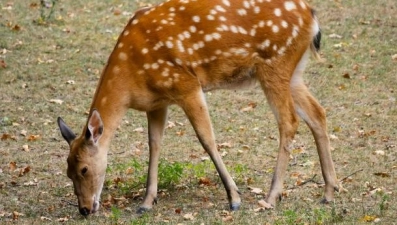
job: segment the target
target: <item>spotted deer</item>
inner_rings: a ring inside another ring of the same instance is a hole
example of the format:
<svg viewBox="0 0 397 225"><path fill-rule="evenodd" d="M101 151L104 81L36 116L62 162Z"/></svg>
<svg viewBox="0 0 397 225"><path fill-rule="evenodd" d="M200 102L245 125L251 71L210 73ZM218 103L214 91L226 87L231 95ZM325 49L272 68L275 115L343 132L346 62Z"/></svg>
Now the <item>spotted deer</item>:
<svg viewBox="0 0 397 225"><path fill-rule="evenodd" d="M81 135L76 137L60 117L58 123L62 136L70 146L67 175L73 182L80 213L86 216L98 210L107 164L107 155L110 142L126 111L130 108L146 112L147 118L150 155L145 197L137 212L141 213L150 209L157 199L158 183L158 168L160 147L167 118L168 105L175 104L181 107L192 125L202 146L209 155L224 185L231 210L237 210L241 203L239 190L224 164L217 148L204 93L211 90L245 87L258 82L263 90L277 121L280 136L279 151L270 189L265 201L274 206L282 191L284 178L289 159L292 142L298 126L298 114L309 127L315 139L325 185L324 203L334 200L334 191L339 189L330 150L330 146L326 125L325 111L309 92L303 81L302 74L311 53L317 57L320 44L320 28L313 10L304 0L169 0L153 7L149 7L138 10L121 33L104 69L95 93L88 118Z"/></svg>

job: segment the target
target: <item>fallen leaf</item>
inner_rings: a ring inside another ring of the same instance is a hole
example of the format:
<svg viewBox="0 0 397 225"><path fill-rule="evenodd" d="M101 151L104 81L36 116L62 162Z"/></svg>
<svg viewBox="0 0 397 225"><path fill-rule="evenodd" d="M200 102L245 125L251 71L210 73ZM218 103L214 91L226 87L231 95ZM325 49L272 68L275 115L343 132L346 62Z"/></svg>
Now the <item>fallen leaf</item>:
<svg viewBox="0 0 397 225"><path fill-rule="evenodd" d="M384 172L376 172L378 173L374 173L374 175L382 177L390 177L392 176L388 173Z"/></svg>
<svg viewBox="0 0 397 225"><path fill-rule="evenodd" d="M39 139L40 137L40 135L31 135L26 139L29 141L35 141Z"/></svg>
<svg viewBox="0 0 397 225"><path fill-rule="evenodd" d="M30 166L26 166L25 168L21 168L19 173L19 177L20 177L30 172L31 169Z"/></svg>
<svg viewBox="0 0 397 225"><path fill-rule="evenodd" d="M252 187L248 187L248 189L249 189L251 193L257 194L261 194L262 193L262 189L260 188Z"/></svg>
<svg viewBox="0 0 397 225"><path fill-rule="evenodd" d="M9 134L4 133L1 137L0 139L3 141L11 138L11 135Z"/></svg>
<svg viewBox="0 0 397 225"><path fill-rule="evenodd" d="M174 122L170 121L168 121L168 124L166 128L169 128L167 129L172 128L176 126Z"/></svg>
<svg viewBox="0 0 397 225"><path fill-rule="evenodd" d="M69 80L65 83L73 85L74 83L75 85L75 81L73 80Z"/></svg>
<svg viewBox="0 0 397 225"><path fill-rule="evenodd" d="M202 156L204 157L201 157L201 161L206 161L210 160L210 157L206 156Z"/></svg>
<svg viewBox="0 0 397 225"><path fill-rule="evenodd" d="M7 66L4 60L0 60L0 68L1 68L5 69Z"/></svg>
<svg viewBox="0 0 397 225"><path fill-rule="evenodd" d="M68 215L67 217L61 218L60 218L56 221L61 222L67 222L69 219Z"/></svg>
<svg viewBox="0 0 397 225"><path fill-rule="evenodd" d="M16 26L15 24L12 28L13 31L20 31L21 29L21 27L20 26L16 24Z"/></svg>
<svg viewBox="0 0 397 225"><path fill-rule="evenodd" d="M22 130L20 133L20 135L25 136L27 135L27 131L26 130Z"/></svg>
<svg viewBox="0 0 397 225"><path fill-rule="evenodd" d="M330 33L329 38L336 39L341 39L342 37L343 36L334 33L332 34L331 35Z"/></svg>
<svg viewBox="0 0 397 225"><path fill-rule="evenodd" d="M376 218L377 217L373 216L365 215L361 220L364 222L373 222Z"/></svg>
<svg viewBox="0 0 397 225"><path fill-rule="evenodd" d="M12 172L16 170L17 166L16 162L13 161L9 163L9 170Z"/></svg>
<svg viewBox="0 0 397 225"><path fill-rule="evenodd" d="M47 217L42 216L39 218L43 221L51 221L51 219Z"/></svg>
<svg viewBox="0 0 397 225"><path fill-rule="evenodd" d="M25 152L29 152L30 150L28 145L23 145L22 147Z"/></svg>
<svg viewBox="0 0 397 225"><path fill-rule="evenodd" d="M62 104L63 102L63 100L57 99L52 99L48 101L51 103Z"/></svg>
<svg viewBox="0 0 397 225"><path fill-rule="evenodd" d="M193 214L192 213L188 213L183 216L184 220L193 220L194 218Z"/></svg>
<svg viewBox="0 0 397 225"><path fill-rule="evenodd" d="M253 102L250 102L247 107L242 108L240 111L243 112L245 112L252 111L255 107L256 109L257 103Z"/></svg>
<svg viewBox="0 0 397 225"><path fill-rule="evenodd" d="M392 60L397 61L397 54L393 54L395 55L392 55ZM0 64L1 64L1 63L0 62Z"/></svg>
<svg viewBox="0 0 397 225"><path fill-rule="evenodd" d="M181 130L179 131L178 131L175 133L179 136L183 136L185 132Z"/></svg>
<svg viewBox="0 0 397 225"><path fill-rule="evenodd" d="M210 186L211 184L211 180L209 178L205 177L201 177L200 179L199 177L199 185Z"/></svg>
<svg viewBox="0 0 397 225"><path fill-rule="evenodd" d="M231 148L232 146L232 144L228 142L223 142L225 143L218 144L218 149L223 148Z"/></svg>
<svg viewBox="0 0 397 225"><path fill-rule="evenodd" d="M265 209L271 209L274 207L272 205L268 203L264 200L259 200L258 203L258 205Z"/></svg>
<svg viewBox="0 0 397 225"><path fill-rule="evenodd" d="M232 215L228 215L228 216L222 218L223 223L224 222L228 222L233 221L233 219Z"/></svg>
<svg viewBox="0 0 397 225"><path fill-rule="evenodd" d="M19 219L19 215L20 217L21 215L19 212L15 211L13 211L12 216L13 221L14 220L18 220Z"/></svg>
<svg viewBox="0 0 397 225"><path fill-rule="evenodd" d="M140 127L133 130L135 132L143 133L144 132L144 128L142 127Z"/></svg>
<svg viewBox="0 0 397 225"><path fill-rule="evenodd" d="M176 208L175 211L176 214L181 214L182 209L178 208Z"/></svg>
<svg viewBox="0 0 397 225"><path fill-rule="evenodd" d="M346 72L346 73L343 74L343 78L347 79L351 79L350 74Z"/></svg>
<svg viewBox="0 0 397 225"><path fill-rule="evenodd" d="M378 150L374 151L374 153L375 155L379 155L384 156L385 154L386 153L382 150Z"/></svg>

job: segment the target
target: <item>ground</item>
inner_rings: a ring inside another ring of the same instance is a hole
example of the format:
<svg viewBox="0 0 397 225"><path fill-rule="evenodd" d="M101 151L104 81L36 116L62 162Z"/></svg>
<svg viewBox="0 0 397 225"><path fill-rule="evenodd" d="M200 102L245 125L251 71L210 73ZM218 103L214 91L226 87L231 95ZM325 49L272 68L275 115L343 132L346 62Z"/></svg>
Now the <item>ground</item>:
<svg viewBox="0 0 397 225"><path fill-rule="evenodd" d="M397 177L397 88L397 3L393 0L343 0L309 1L316 9L322 29L323 37L321 54L325 62L311 61L305 73L305 80L312 92L326 109L333 156L338 177L346 190L337 194L334 202L325 205L320 204L323 182L313 139L307 127L302 122L295 139L293 154L287 173L282 201L273 210L264 210L258 203L268 191L277 154L278 132L274 118L259 88L240 91L217 91L206 94L219 147L224 160L242 193L243 204L240 211L231 213L227 209L226 194L214 168L199 144L190 125L179 108L171 107L163 148L160 175L161 188L158 203L151 212L139 217L135 212L142 199L148 156L145 113L133 111L128 112L116 134L111 148L101 210L87 219L79 215L71 182L66 176L67 143L62 139L55 120L60 115L76 133L80 133L102 69L122 29L136 8L155 2L113 0L107 1L45 1L48 5L41 5L39 1L4 1L0 2L0 223L35 224L63 222L70 224L333 224L396 223Z"/></svg>

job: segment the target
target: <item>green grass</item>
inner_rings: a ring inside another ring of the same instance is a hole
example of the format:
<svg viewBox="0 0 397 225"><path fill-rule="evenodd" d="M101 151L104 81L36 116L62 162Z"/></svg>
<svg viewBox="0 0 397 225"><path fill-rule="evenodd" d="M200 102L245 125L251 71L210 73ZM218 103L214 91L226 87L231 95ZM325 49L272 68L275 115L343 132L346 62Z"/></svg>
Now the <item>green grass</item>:
<svg viewBox="0 0 397 225"><path fill-rule="evenodd" d="M78 214L72 183L66 176L67 145L60 135L55 120L60 115L77 133L82 128L102 69L121 31L134 10L142 3L118 0L102 1L85 0L81 1L56 1L55 7L43 9L38 1L4 1L0 3L0 59L6 63L6 68L0 67L0 137L5 137L0 142L0 223L36 224L55 223L62 219L71 224L306 224L369 224L375 218L380 219L380 224L395 224L397 220L396 195L397 96L396 61L391 58L397 53L397 6L394 0L309 1L317 10L323 33L322 56L326 61L322 63L312 61L306 70L305 78L309 88L327 110L328 126L337 174L340 179L362 169L344 181L343 185L348 191L336 195L335 202L325 205L319 203L323 192L321 174L314 142L309 130L302 123L295 138L296 145L305 151L293 153L296 159L291 161L286 177L284 198L274 210L255 212L263 195L251 193L249 187L256 187L268 191L277 154L278 128L261 90L219 91L208 93L207 98L218 143L229 143L229 147L221 148L221 152L225 151L224 161L241 190L243 203L241 211L228 213L226 194L212 163L200 159L206 156L185 116L179 108L171 106L169 119L178 125L166 130L161 156L159 201L152 211L140 217L135 212L143 198L148 158L145 113L133 111L127 113L113 141L109 155L109 165L101 203L108 203L98 213L86 219ZM242 112L252 101L258 105L253 111ZM314 181L298 187L297 183L314 177ZM133 132L138 127L145 127L145 133ZM200 184L200 178L208 179L210 185ZM20 176L20 171L28 166L30 171ZM10 170L10 162L16 162L16 170ZM51 99L61 99L63 104L52 103ZM184 219L187 214L193 214L193 220ZM337 34L342 38L333 38L330 34ZM23 150L26 144L29 151Z"/></svg>

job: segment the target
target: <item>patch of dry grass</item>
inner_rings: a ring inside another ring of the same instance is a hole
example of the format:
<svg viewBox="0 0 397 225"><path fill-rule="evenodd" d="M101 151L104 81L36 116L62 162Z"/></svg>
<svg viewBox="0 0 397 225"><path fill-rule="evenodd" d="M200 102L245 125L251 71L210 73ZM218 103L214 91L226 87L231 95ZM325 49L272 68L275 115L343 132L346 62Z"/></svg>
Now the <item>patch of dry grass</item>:
<svg viewBox="0 0 397 225"><path fill-rule="evenodd" d="M225 154L224 160L242 192L243 204L241 211L233 213L226 212L227 199L220 181L211 163L200 159L206 156L181 110L171 106L169 120L177 125L166 130L162 156L166 161L182 167L184 172L178 181L168 185L159 193L160 199L153 211L140 218L134 213L140 202L148 156L147 137L145 133L133 131L142 126L146 132L145 114L133 111L128 112L114 140L109 158L109 169L102 199L107 204L96 214L85 219L79 215L75 203L71 182L65 175L68 146L61 137L55 122L58 116L62 116L75 131L79 133L102 69L119 33L133 11L139 4L134 1L58 1L51 21L40 21L40 5L23 1L6 1L0 3L0 62L6 63L4 69L0 64L0 135L4 138L0 142L0 221L34 224L49 223L66 220L71 224L108 224L115 223L138 224L314 224L357 224L377 218L384 224L393 224L396 220L396 186L397 152L396 61L391 58L397 53L397 21L395 0L381 0L311 1L317 10L324 34L322 55L327 60L323 63L311 62L306 71L306 80L311 90L327 110L329 129L332 139L333 155L339 179L361 170L342 182L348 192L337 195L334 203L327 205L318 204L323 191L320 185L313 182L297 187L297 183L314 178L314 182L322 182L315 145L308 129L302 124L296 137L295 160L291 161L285 184L285 197L273 211L255 212L262 195L251 193L249 187L256 187L268 192L277 153L278 135L276 124L261 91L257 89L240 91L219 91L206 94L218 142ZM240 110L256 103L256 108L246 112ZM51 100L63 100L61 105ZM206 178L207 182L200 183L200 178Z"/></svg>

